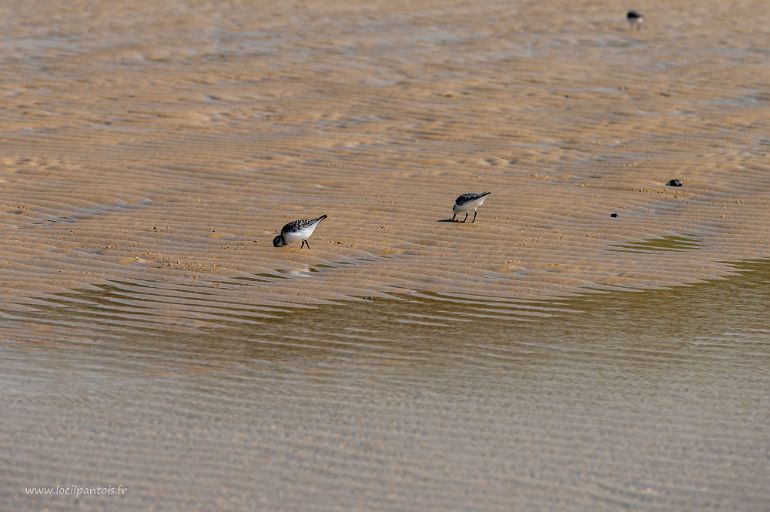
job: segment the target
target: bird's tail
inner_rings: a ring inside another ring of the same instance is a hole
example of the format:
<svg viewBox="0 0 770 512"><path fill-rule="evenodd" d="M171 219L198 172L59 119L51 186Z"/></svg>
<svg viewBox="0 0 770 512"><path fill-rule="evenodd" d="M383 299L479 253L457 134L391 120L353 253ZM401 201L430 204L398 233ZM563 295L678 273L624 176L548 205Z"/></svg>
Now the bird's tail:
<svg viewBox="0 0 770 512"><path fill-rule="evenodd" d="M483 196L481 197L489 195L492 193L490 192L484 192L480 195Z"/></svg>
<svg viewBox="0 0 770 512"><path fill-rule="evenodd" d="M327 215L322 215L315 220L318 222L325 220L327 217Z"/></svg>

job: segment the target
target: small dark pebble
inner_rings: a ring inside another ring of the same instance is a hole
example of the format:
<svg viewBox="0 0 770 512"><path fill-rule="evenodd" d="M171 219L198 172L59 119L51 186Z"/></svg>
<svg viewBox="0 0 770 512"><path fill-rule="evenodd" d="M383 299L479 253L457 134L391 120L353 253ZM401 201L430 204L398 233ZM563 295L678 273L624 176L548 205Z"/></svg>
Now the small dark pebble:
<svg viewBox="0 0 770 512"><path fill-rule="evenodd" d="M667 182L666 186L677 187L681 187L683 184L681 180L677 179L673 179L668 182Z"/></svg>
<svg viewBox="0 0 770 512"><path fill-rule="evenodd" d="M612 213L611 212L610 217L615 218L619 217L618 216L618 214L616 213Z"/></svg>

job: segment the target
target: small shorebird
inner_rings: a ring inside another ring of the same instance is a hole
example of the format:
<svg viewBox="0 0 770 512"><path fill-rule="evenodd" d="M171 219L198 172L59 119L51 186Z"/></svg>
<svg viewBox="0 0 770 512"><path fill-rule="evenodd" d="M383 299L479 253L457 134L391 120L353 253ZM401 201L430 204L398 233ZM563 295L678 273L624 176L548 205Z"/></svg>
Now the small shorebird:
<svg viewBox="0 0 770 512"><path fill-rule="evenodd" d="M472 210L474 211L474 216L472 222L474 222L477 214L477 208L483 204L487 195L491 194L491 192L485 192L481 193L469 193L463 194L457 198L453 207L453 216L452 221L454 221L458 212L465 212L466 216L462 222L467 222L468 212Z"/></svg>
<svg viewBox="0 0 770 512"><path fill-rule="evenodd" d="M317 218L297 220L291 222L283 226L279 235L274 238L273 243L274 247L281 247L298 241L302 242L300 248L306 245L309 250L309 244L307 241L312 235L314 231L320 222L327 218L327 215L323 215Z"/></svg>
<svg viewBox="0 0 770 512"><path fill-rule="evenodd" d="M634 10L630 10L627 14L627 20L631 28L631 29L640 30L643 22L644 22L644 16L640 13Z"/></svg>

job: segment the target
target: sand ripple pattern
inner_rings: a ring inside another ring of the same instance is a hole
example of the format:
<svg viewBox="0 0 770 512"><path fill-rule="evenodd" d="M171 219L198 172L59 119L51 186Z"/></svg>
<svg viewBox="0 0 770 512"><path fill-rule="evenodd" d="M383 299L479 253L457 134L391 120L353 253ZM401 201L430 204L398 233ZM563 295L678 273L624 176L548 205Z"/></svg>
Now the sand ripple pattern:
<svg viewBox="0 0 770 512"><path fill-rule="evenodd" d="M78 510L157 508L252 510L425 509L468 510L548 509L761 510L769 498L766 483L770 398L768 323L770 264L766 261L737 265L738 276L668 291L610 292L552 303L495 302L483 297L420 293L303 310L267 311L247 305L212 304L205 290L170 291L147 283L122 283L44 301L23 312L1 310L5 334L14 340L0 345L2 399L0 465L14 469L0 477L0 500L14 511L73 506L71 500L25 496L25 485L122 484L131 490L125 499L81 498ZM138 306L146 301L165 301L185 311L169 323ZM86 318L92 327L85 336L81 324ZM195 314L198 303L208 305L204 314Z"/></svg>
<svg viewBox="0 0 770 512"><path fill-rule="evenodd" d="M223 288L221 301L237 301L239 292L267 305L326 302L406 289L536 300L578 293L586 289L641 288L694 282L730 272L723 262L769 256L768 227L770 121L770 68L762 37L766 21L749 0L725 6L716 0L682 5L658 5L646 31L630 35L610 4L570 3L568 17L558 2L540 6L491 1L471 6L430 2L361 4L310 2L301 9L238 2L194 7L168 0L150 14L105 2L74 9L64 2L42 8L35 1L5 14L5 42L0 51L5 90L0 169L0 229L6 247L0 281L11 304L37 294L142 279L185 286L197 279L225 280L283 271L296 274L341 261L372 262L231 293ZM269 240L286 221L323 213L330 217L315 235L312 251L274 250ZM459 192L493 190L475 225L444 223ZM699 250L616 252L614 246L682 235L698 238ZM663 186L672 177L682 178L685 188ZM721 37L726 48L711 51L713 37Z"/></svg>
<svg viewBox="0 0 770 512"><path fill-rule="evenodd" d="M159 495L179 509L369 509L539 509L766 509L767 419L767 297L748 275L766 283L765 270L728 263L770 257L770 52L766 49L770 12L760 0L650 2L644 31L630 33L616 1L399 1L210 2L158 0L147 10L125 1L32 0L0 4L0 73L3 120L0 130L0 379L2 383L0 467L0 509L56 509L57 502L24 500L19 487L33 480L41 486L71 472L86 482L127 481L136 489L126 503L82 502L83 509L151 509ZM312 250L273 249L271 239L286 221L328 214L312 239ZM462 192L493 191L474 224L450 223L452 201ZM741 287L700 296L722 278ZM664 187L672 177L684 180L683 188Z"/></svg>

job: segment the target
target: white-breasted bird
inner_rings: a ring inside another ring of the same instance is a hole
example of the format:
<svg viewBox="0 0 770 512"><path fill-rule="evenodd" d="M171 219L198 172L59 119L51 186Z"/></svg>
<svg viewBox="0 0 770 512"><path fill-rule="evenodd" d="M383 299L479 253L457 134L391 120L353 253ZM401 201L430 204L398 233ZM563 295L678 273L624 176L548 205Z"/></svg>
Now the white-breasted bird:
<svg viewBox="0 0 770 512"><path fill-rule="evenodd" d="M456 200L453 209L453 216L452 221L454 221L458 212L465 212L466 216L462 222L467 222L468 212L473 211L474 215L472 222L474 222L477 214L477 210L484 202L486 198L492 192L483 192L481 193L466 193L459 196Z"/></svg>
<svg viewBox="0 0 770 512"><path fill-rule="evenodd" d="M320 222L327 218L327 215L323 215L317 218L296 220L284 225L279 235L274 238L273 243L274 247L281 247L298 241L302 242L300 248L306 245L310 248L307 241L312 235L314 231Z"/></svg>
<svg viewBox="0 0 770 512"><path fill-rule="evenodd" d="M640 30L643 22L644 22L644 16L639 12L634 10L630 10L627 14L627 20L631 28L631 29Z"/></svg>

